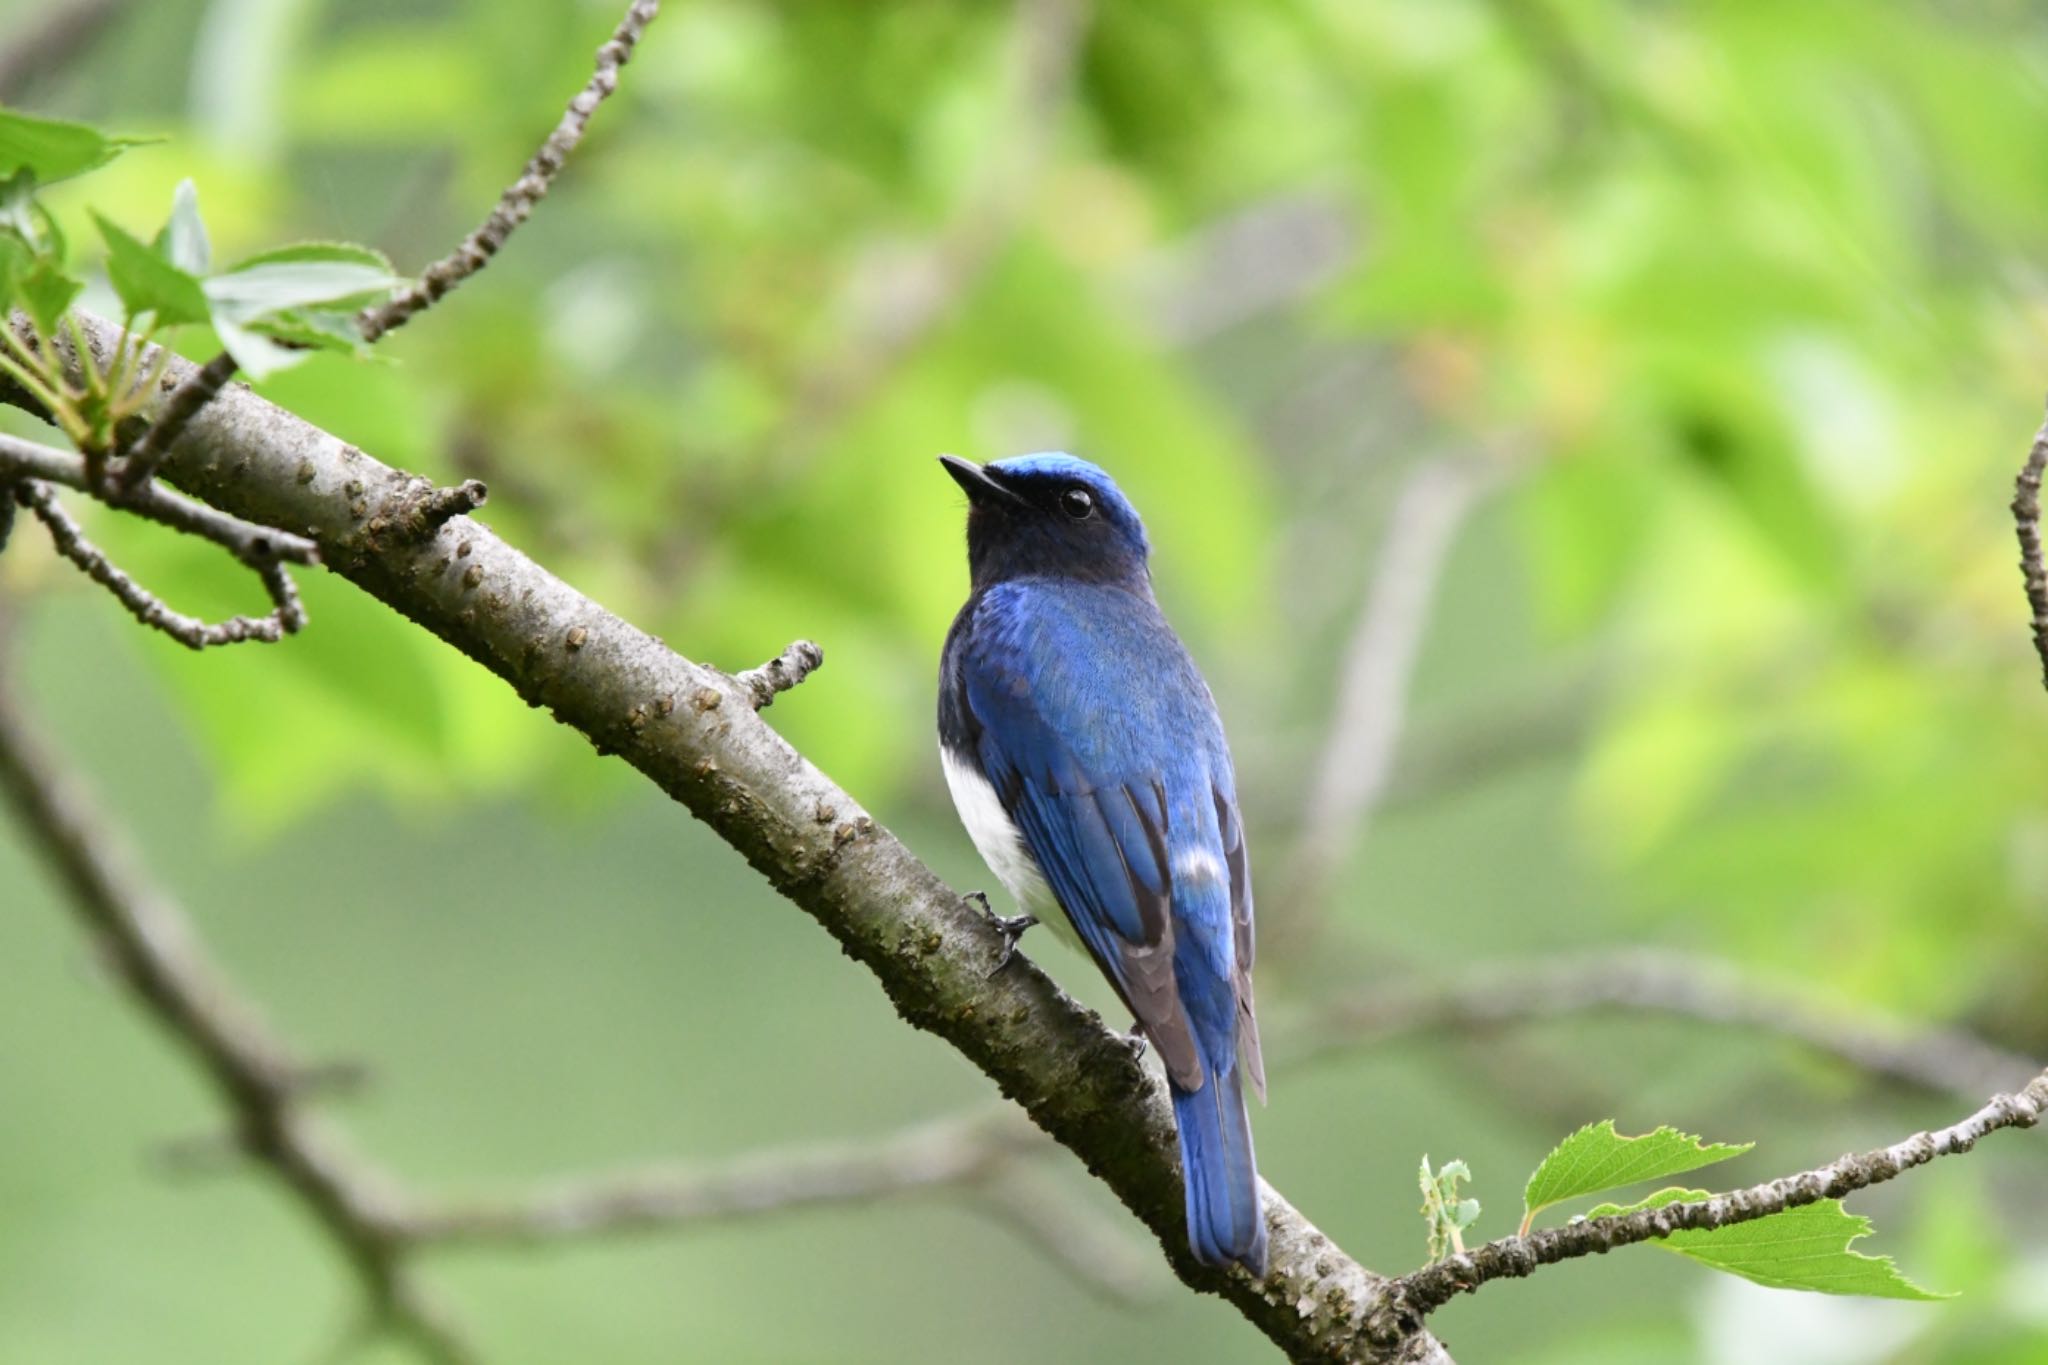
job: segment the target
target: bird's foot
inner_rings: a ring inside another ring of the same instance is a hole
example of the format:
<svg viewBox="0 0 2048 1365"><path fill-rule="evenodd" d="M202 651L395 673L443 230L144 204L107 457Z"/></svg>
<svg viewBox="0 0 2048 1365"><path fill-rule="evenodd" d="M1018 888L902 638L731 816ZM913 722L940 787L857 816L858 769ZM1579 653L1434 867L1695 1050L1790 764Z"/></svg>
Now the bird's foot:
<svg viewBox="0 0 2048 1365"><path fill-rule="evenodd" d="M987 975L992 977L1009 964L1015 954L1018 942L1026 931L1039 923L1036 916L1029 914L1007 917L990 913L989 918L1003 941L1001 952ZM986 898L982 897L983 907L987 909Z"/></svg>
<svg viewBox="0 0 2048 1365"><path fill-rule="evenodd" d="M1131 1049L1134 1060L1142 1061L1148 1049L1148 1042L1140 1022L1134 1018L1125 1036L1126 1045Z"/></svg>

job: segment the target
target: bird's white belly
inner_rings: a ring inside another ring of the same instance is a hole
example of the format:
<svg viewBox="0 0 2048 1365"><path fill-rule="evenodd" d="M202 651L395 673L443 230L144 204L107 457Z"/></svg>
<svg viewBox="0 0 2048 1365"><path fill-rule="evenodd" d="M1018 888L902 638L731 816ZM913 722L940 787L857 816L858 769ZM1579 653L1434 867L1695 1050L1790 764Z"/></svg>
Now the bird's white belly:
<svg viewBox="0 0 2048 1365"><path fill-rule="evenodd" d="M940 754L943 770L959 816L982 858L1023 912L1035 916L1061 939L1074 947L1081 947L1080 939L1046 882L1021 833L1004 808L993 786L968 762L956 758L941 745Z"/></svg>

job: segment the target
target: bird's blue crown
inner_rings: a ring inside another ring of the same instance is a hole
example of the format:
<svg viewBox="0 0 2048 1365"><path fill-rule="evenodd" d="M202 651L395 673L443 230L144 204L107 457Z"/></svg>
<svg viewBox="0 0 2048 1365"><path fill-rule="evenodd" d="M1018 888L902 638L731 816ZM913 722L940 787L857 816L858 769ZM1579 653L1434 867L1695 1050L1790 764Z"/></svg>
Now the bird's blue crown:
<svg viewBox="0 0 2048 1365"><path fill-rule="evenodd" d="M1012 578L1042 576L1148 586L1148 540L1139 514L1108 474L1092 463L1061 451L1007 457L980 467L954 457L941 457L949 472L967 493L970 505L968 529L970 565L977 588Z"/></svg>

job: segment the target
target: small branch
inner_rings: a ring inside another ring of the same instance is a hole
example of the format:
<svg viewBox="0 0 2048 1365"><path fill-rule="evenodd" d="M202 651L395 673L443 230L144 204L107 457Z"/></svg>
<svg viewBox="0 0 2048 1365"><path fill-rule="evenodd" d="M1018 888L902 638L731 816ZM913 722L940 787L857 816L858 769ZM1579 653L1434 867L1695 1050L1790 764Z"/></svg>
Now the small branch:
<svg viewBox="0 0 2048 1365"><path fill-rule="evenodd" d="M823 663L822 649L810 640L797 640L779 656L756 668L734 675L733 681L749 694L754 709L758 711L771 705L776 695L799 685Z"/></svg>
<svg viewBox="0 0 2048 1365"><path fill-rule="evenodd" d="M1632 950L1535 961L1489 969L1439 988L1384 992L1322 1008L1293 1026L1282 1024L1275 1034L1298 1042L1281 1054L1285 1065L1305 1065L1338 1052L1417 1034L1444 1031L1491 1031L1538 1020L1614 1011L1659 1014L1726 1027L1747 1028L1800 1043L1868 1074L1935 1093L1973 1098L2015 1083L2038 1068L2035 1059L2001 1049L1963 1030L1915 1027L1888 1015L1815 1005L1801 988L1776 989L1728 964L1648 950Z"/></svg>
<svg viewBox="0 0 2048 1365"><path fill-rule="evenodd" d="M1302 831L1289 867L1283 903L1309 912L1320 906L1346 849L1355 845L1363 824L1388 788L1407 710L1408 691L1434 603L1436 587L1463 522L1492 478L1488 472L1469 462L1438 459L1415 468L1395 500L1373 576L1343 664L1343 678L1322 761L1309 788Z"/></svg>
<svg viewBox="0 0 2048 1365"><path fill-rule="evenodd" d="M113 969L155 1021L194 1057L233 1116L238 1144L308 1209L344 1254L385 1329L412 1340L442 1365L460 1365L472 1357L407 1275L392 1230L397 1207L382 1174L367 1166L300 1104L304 1068L235 993L198 946L185 915L139 877L117 835L68 773L62 770L15 708L5 680L0 676L0 793L31 837L26 846L44 859L84 928L101 944Z"/></svg>
<svg viewBox="0 0 2048 1365"><path fill-rule="evenodd" d="M400 528L404 534L414 539L430 536L448 521L459 515L466 515L483 507L488 499L488 487L480 480L472 478L455 485L438 487L428 484L407 515L401 517Z"/></svg>
<svg viewBox="0 0 2048 1365"><path fill-rule="evenodd" d="M286 562L309 566L319 563L318 549L310 539L239 519L154 482L117 498L108 504L223 546L247 565ZM0 432L0 483L18 478L61 485L94 494L93 480L81 456Z"/></svg>
<svg viewBox="0 0 2048 1365"><path fill-rule="evenodd" d="M93 580L109 590L140 623L163 632L192 649L252 641L273 643L305 626L306 617L290 575L275 561L253 564L274 605L274 612L258 619L239 615L214 625L174 611L116 566L101 549L85 538L78 524L67 515L47 485L25 480L14 486L14 497L44 524L57 551Z"/></svg>
<svg viewBox="0 0 2048 1365"><path fill-rule="evenodd" d="M1829 1165L1709 1199L1572 1222L1525 1236L1503 1238L1394 1280L1366 1323L1366 1335L1383 1346L1399 1343L1421 1331L1428 1315L1459 1293L1470 1292L1491 1280L1526 1276L1545 1265L1668 1236L1680 1230L1709 1230L1751 1221L1883 1183L1937 1158L1970 1151L1981 1138L2004 1128L2033 1128L2048 1105L2048 1071L2043 1071L2018 1093L1997 1095L1961 1122L1934 1132L1922 1132L1886 1148L1844 1156Z"/></svg>
<svg viewBox="0 0 2048 1365"><path fill-rule="evenodd" d="M407 1240L420 1245L527 1245L701 1223L811 1206L868 1202L893 1195L974 1183L1035 1144L1034 1133L1007 1116L983 1114L926 1124L874 1143L841 1145L791 1153L741 1158L729 1169L707 1172L664 1170L598 1178L507 1201L452 1202L413 1211L398 1228Z"/></svg>
<svg viewBox="0 0 2048 1365"><path fill-rule="evenodd" d="M609 40L597 50L595 71L588 83L573 97L554 130L528 162L520 178L507 188L486 220L450 254L427 269L414 284L386 302L364 310L357 319L366 341L374 342L428 308L491 260L547 193L553 181L583 137L594 111L617 87L619 73L659 9L659 0L634 0Z"/></svg>
<svg viewBox="0 0 2048 1365"><path fill-rule="evenodd" d="M2036 436L2016 482L2016 490L2011 506L2021 551L2021 561L2027 601L2029 605L2031 634L2035 650L2042 663L2044 686L2048 686L2048 567L2044 567L2042 539L2040 531L2040 497L2044 468L2048 463L2048 423L2044 423Z"/></svg>
<svg viewBox="0 0 2048 1365"><path fill-rule="evenodd" d="M111 491L116 501L122 495L130 495L148 484L159 465L193 417L217 396L238 370L237 361L223 350L177 386L139 437L129 445L116 468L110 473ZM87 364L87 357L80 356L81 365Z"/></svg>

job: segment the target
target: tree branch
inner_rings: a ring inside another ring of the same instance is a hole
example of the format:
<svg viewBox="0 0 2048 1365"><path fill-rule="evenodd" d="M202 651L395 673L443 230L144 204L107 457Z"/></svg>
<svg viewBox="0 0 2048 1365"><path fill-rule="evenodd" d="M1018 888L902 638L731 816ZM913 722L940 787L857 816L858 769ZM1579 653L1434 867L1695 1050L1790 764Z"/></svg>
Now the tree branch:
<svg viewBox="0 0 2048 1365"><path fill-rule="evenodd" d="M48 486L29 479L12 485L12 497L44 524L58 553L111 593L141 624L159 630L193 649L251 641L273 643L305 626L306 616L290 576L274 559L252 563L273 603L274 611L265 617L235 616L214 625L175 611L137 583L84 535L80 526L67 515Z"/></svg>
<svg viewBox="0 0 2048 1365"><path fill-rule="evenodd" d="M659 0L634 0L611 36L597 51L595 70L586 85L572 98L553 131L527 163L520 177L506 189L489 215L454 251L427 269L414 284L383 303L364 310L357 319L364 338L372 343L428 308L464 280L486 266L549 191L553 181L584 136L595 109L616 90L620 71L659 10Z"/></svg>
<svg viewBox="0 0 2048 1365"><path fill-rule="evenodd" d="M923 1124L882 1140L743 1157L726 1168L711 1171L663 1170L600 1177L506 1200L456 1201L416 1208L397 1226L408 1240L430 1246L526 1245L708 1222L803 1207L868 1202L891 1195L976 1184L992 1176L1021 1153L1038 1148L1037 1134L1006 1114L985 1112Z"/></svg>
<svg viewBox="0 0 2048 1365"><path fill-rule="evenodd" d="M771 704L775 696L799 685L814 671L823 665L823 653L819 646L809 640L798 640L789 646L781 655L759 667L735 675L734 682L749 693L755 710L764 709Z"/></svg>
<svg viewBox="0 0 2048 1365"><path fill-rule="evenodd" d="M2016 1094L1999 1094L1960 1122L1935 1132L1922 1132L1886 1148L1844 1156L1826 1166L1709 1199L1572 1222L1519 1237L1503 1238L1397 1279L1369 1318L1368 1336L1384 1345L1396 1344L1421 1330L1429 1314L1461 1292L1471 1292L1491 1280L1530 1275L1541 1266L1665 1237L1682 1230L1709 1230L1751 1221L1854 1192L1894 1178L1936 1158L1970 1151L1980 1139L2003 1128L2033 1128L2048 1105L2048 1071L2044 1071Z"/></svg>
<svg viewBox="0 0 2048 1365"><path fill-rule="evenodd" d="M2048 422L2038 432L2016 481L2015 493L2011 506L2021 551L2021 560L2026 596L2030 611L2030 628L2035 650L2042 664L2044 686L2048 686L2048 567L2044 567L2042 539L2040 531L2040 497L2044 468L2048 463Z"/></svg>
<svg viewBox="0 0 2048 1365"><path fill-rule="evenodd" d="M1438 459L1417 467L1403 486L1389 514L1387 530L1358 621L1345 655L1341 686L1320 765L1310 786L1301 833L1290 861L1283 903L1307 912L1319 907L1346 849L1355 846L1362 824L1386 792L1395 764L1412 676L1431 615L1437 586L1462 524L1491 479L1487 471L1468 461Z"/></svg>
<svg viewBox="0 0 2048 1365"><path fill-rule="evenodd" d="M592 602L467 517L455 516L426 536L392 534L419 502L421 483L244 390L231 388L196 416L162 468L166 477L240 517L303 528L319 546L323 563L477 660L605 752L618 753L712 827L874 973L905 1020L947 1039L1104 1181L1159 1236L1176 1273L1193 1288L1222 1295L1296 1359L1447 1361L1434 1339L1419 1337L1391 1352L1361 1335L1381 1280L1349 1258L1275 1192L1266 1194L1273 1272L1264 1280L1195 1263L1187 1247L1171 1117L1162 1087L1138 1065L1123 1039L1022 960L992 978L987 971L1003 947L994 928L753 713L750 692L724 674L687 660ZM109 322L83 318L91 345L111 348L118 331ZM181 379L194 367L174 359L170 370Z"/></svg>
<svg viewBox="0 0 2048 1365"><path fill-rule="evenodd" d="M152 423L131 443L110 477L110 490L117 494L131 493L145 486L192 416L212 400L237 372L238 363L225 349L180 383L158 410Z"/></svg>
<svg viewBox="0 0 2048 1365"><path fill-rule="evenodd" d="M1801 1044L1868 1074L1935 1093L1973 1099L2015 1083L2035 1070L2039 1063L1957 1029L1916 1028L1887 1015L1816 1005L1793 989L1778 989L1730 965L1650 949L1578 955L1495 967L1436 988L1378 991L1324 1007L1296 1024L1280 1023L1275 1038L1295 1041L1278 1059L1288 1066L1305 1065L1339 1052L1419 1033L1494 1030L1531 1021L1613 1011L1659 1014L1726 1027L1748 1028Z"/></svg>
<svg viewBox="0 0 2048 1365"><path fill-rule="evenodd" d="M31 836L29 843L68 893L68 903L142 1007L196 1060L234 1119L237 1144L301 1202L346 1257L380 1325L418 1344L431 1359L453 1365L471 1360L468 1349L404 1268L392 1229L396 1209L387 1182L301 1104L303 1067L251 1009L237 997L199 947L182 912L141 879L117 836L74 780L59 767L14 705L5 676L0 674L0 792Z"/></svg>
<svg viewBox="0 0 2048 1365"><path fill-rule="evenodd" d="M223 546L243 562L251 564L280 561L306 565L318 563L318 554L312 540L241 520L174 491L153 484L120 496L112 505ZM21 479L58 484L89 493L95 492L90 472L80 455L0 433L0 483Z"/></svg>

